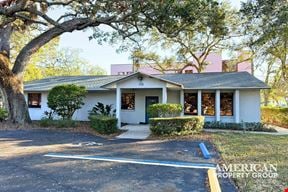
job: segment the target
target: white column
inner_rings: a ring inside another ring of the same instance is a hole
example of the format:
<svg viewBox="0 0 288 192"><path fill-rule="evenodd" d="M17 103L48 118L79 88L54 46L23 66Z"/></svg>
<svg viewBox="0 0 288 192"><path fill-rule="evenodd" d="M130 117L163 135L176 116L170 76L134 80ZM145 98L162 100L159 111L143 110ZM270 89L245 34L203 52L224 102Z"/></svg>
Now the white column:
<svg viewBox="0 0 288 192"><path fill-rule="evenodd" d="M216 104L215 108L216 112L216 121L220 121L220 109L221 111L220 106L220 90L216 90L216 97L215 101L216 99Z"/></svg>
<svg viewBox="0 0 288 192"><path fill-rule="evenodd" d="M167 103L167 87L166 86L162 88L162 103L165 104Z"/></svg>
<svg viewBox="0 0 288 192"><path fill-rule="evenodd" d="M198 90L197 95L197 108L198 116L201 116L202 114L202 91L200 90Z"/></svg>
<svg viewBox="0 0 288 192"><path fill-rule="evenodd" d="M116 117L118 120L117 125L119 129L121 126L121 88L117 87L116 90Z"/></svg>
<svg viewBox="0 0 288 192"><path fill-rule="evenodd" d="M183 109L182 108L181 116L184 116L184 91L182 88L180 91L180 103Z"/></svg>
<svg viewBox="0 0 288 192"><path fill-rule="evenodd" d="M240 94L239 90L235 90L234 95L234 111L235 123L240 123Z"/></svg>

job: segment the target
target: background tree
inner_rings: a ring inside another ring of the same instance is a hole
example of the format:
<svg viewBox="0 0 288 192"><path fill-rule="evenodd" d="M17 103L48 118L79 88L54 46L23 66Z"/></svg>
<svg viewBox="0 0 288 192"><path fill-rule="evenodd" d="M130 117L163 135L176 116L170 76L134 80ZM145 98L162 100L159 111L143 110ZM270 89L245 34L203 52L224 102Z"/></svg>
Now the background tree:
<svg viewBox="0 0 288 192"><path fill-rule="evenodd" d="M260 60L258 68L264 72L265 82L271 86L272 90L266 90L264 93L264 102L266 106L269 99L279 100L280 97L288 99L287 91L284 86L278 86L288 80L288 16L287 12L288 8L288 2L285 0L265 1L267 0L250 0L241 5L242 20L246 21L244 26L245 28L245 33L247 41L247 46L252 48L255 52L256 57L255 60Z"/></svg>
<svg viewBox="0 0 288 192"><path fill-rule="evenodd" d="M42 47L34 54L31 57L24 72L24 81L29 81L33 80L40 79L51 76L60 76L83 75L105 75L106 71L102 68L96 65L92 65L86 60L80 56L82 50L80 49L65 48L59 47L59 38L56 38L51 41ZM26 30L24 34L19 32L14 32L11 39L11 58L12 62L16 60L17 55L24 45L36 37L39 32L39 29L34 29L30 30Z"/></svg>
<svg viewBox="0 0 288 192"><path fill-rule="evenodd" d="M176 29L180 31L176 37L173 34L161 33L157 30L152 31L150 35L151 38L148 44L149 50L150 50L157 46L164 50L174 50L176 57L167 57L161 58L156 52L148 52L142 51L147 47L133 51L132 57L138 59L139 63L143 63L162 72L168 69L168 70L177 68L179 69L190 63L198 72L202 72L208 64L206 60L208 55L213 52L221 54L222 49L228 49L229 41L233 37L238 36L237 32L239 20L237 18L236 10L232 9L227 3L216 3L215 1L213 5L207 6L202 4L197 7L197 11L202 14L201 18L195 22L189 23L188 21L184 30L181 25ZM195 14L192 10L189 14Z"/></svg>
<svg viewBox="0 0 288 192"><path fill-rule="evenodd" d="M67 84L69 85L62 85L52 88L48 95L47 100L48 100L47 104L50 109L63 119L66 119L71 120L73 115L77 109L80 109L84 104L83 100L85 97L87 92L84 86L79 86L71 84Z"/></svg>
<svg viewBox="0 0 288 192"><path fill-rule="evenodd" d="M79 49L65 48L61 48L57 47L56 49L51 52L47 54L44 53L38 56L39 60L35 63L29 63L25 72L24 77L25 81L43 78L53 76L66 76L89 75L105 75L106 71L102 68L98 66L90 64L89 62L80 56L81 50ZM34 73L39 74L37 78L33 75Z"/></svg>

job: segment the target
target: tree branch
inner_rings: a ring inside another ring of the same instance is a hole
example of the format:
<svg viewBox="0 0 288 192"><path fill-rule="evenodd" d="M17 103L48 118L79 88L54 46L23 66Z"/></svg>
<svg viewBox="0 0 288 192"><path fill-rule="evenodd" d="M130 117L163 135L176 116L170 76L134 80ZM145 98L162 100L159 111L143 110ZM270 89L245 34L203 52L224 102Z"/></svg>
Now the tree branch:
<svg viewBox="0 0 288 192"><path fill-rule="evenodd" d="M97 26L101 24L101 23L96 21L92 22L91 21L90 19L86 18L76 18L78 19L73 19L62 23L60 28L56 26L39 35L39 36L30 41L20 52L17 57L14 65L12 71L15 74L19 74L23 73L25 67L32 54L36 52L37 50L50 41L56 37L66 32L71 32L75 30L79 30L83 29L83 26L89 27L85 25L89 22L89 26Z"/></svg>

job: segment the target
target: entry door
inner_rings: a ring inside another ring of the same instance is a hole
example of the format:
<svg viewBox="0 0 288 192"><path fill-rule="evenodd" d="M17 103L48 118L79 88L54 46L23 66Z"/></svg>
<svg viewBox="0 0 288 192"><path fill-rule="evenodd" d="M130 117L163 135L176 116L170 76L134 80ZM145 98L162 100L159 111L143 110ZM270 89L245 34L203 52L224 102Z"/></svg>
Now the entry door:
<svg viewBox="0 0 288 192"><path fill-rule="evenodd" d="M146 102L145 107L146 111L145 112L145 123L148 123L149 121L148 111L148 107L153 104L159 103L159 97L157 96L146 96Z"/></svg>

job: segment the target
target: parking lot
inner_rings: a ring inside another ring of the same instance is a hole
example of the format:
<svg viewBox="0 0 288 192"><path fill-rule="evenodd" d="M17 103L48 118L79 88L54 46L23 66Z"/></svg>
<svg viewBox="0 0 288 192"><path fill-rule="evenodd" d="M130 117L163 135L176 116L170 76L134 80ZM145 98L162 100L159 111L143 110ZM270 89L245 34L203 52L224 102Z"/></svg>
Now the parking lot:
<svg viewBox="0 0 288 192"><path fill-rule="evenodd" d="M182 168L114 162L48 157L43 155L50 153L77 155L104 156L114 158L147 159L145 160L203 163L217 163L218 159L218 155L210 143L206 143L209 151L211 151L213 158L209 160L205 160L202 155L198 146L199 142L195 141L155 140L136 141L134 140L110 140L85 134L43 130L18 130L16 131L0 131L0 187L1 191L63 191L90 191L109 192L115 191L126 192L131 191L152 192L205 191L209 191L209 184L206 169L200 169ZM220 180L222 191L235 191L235 187L230 180Z"/></svg>

